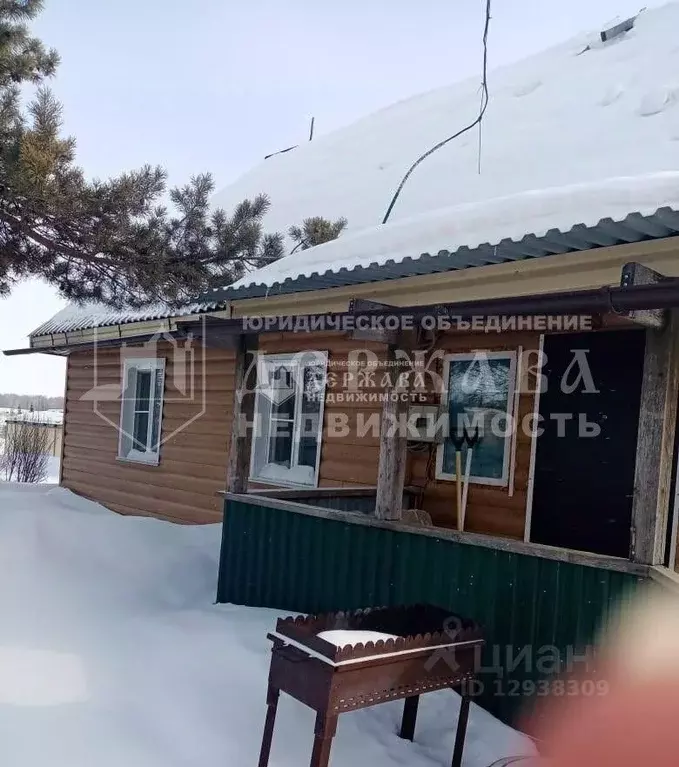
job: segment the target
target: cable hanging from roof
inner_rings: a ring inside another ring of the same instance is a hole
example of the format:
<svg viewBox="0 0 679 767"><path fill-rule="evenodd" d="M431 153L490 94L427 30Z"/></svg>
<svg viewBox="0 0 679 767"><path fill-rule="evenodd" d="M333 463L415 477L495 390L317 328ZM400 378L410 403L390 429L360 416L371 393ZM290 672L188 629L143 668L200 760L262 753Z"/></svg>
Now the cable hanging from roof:
<svg viewBox="0 0 679 767"><path fill-rule="evenodd" d="M418 165L440 148L481 124L489 102L489 94L487 82L488 58L488 37L491 15L491 0L486 0L485 21L483 37L483 58L481 92L481 104L479 113L474 121L453 135L445 139L432 147L415 161L406 173L393 196L381 224L387 223L387 222L398 199L406 183Z"/></svg>

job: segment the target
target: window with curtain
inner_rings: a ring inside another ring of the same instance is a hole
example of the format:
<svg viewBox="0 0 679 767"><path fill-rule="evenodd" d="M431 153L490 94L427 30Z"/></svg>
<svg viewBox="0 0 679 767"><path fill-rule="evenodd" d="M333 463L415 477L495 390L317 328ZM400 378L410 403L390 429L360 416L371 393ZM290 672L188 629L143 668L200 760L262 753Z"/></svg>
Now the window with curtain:
<svg viewBox="0 0 679 767"><path fill-rule="evenodd" d="M165 359L126 359L124 366L119 445L118 456L122 459L150 464L157 464L159 460L165 365Z"/></svg>
<svg viewBox="0 0 679 767"><path fill-rule="evenodd" d="M461 438L465 433L476 440L471 449L470 481L481 484L504 485L508 482L512 432L511 421L516 372L516 352L494 352L479 351L472 353L447 355L444 360L444 376L446 404L449 418L450 435L438 448L436 477L440 479L456 480L456 451L461 452L461 465L465 467L469 448L467 444L455 443L455 438Z"/></svg>
<svg viewBox="0 0 679 767"><path fill-rule="evenodd" d="M327 352L305 352L292 355L263 355L258 362L258 381L255 408L255 432L253 436L250 476L253 480L292 485L317 486L320 457L323 410L326 382Z"/></svg>

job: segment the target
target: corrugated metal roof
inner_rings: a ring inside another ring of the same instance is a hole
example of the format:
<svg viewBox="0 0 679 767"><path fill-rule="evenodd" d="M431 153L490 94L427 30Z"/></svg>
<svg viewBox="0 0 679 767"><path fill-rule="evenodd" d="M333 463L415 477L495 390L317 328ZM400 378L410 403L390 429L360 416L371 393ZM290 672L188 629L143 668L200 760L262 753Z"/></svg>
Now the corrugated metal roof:
<svg viewBox="0 0 679 767"><path fill-rule="evenodd" d="M137 310L125 309L118 310L101 304L69 305L52 317L29 334L30 338L58 333L66 333L70 332L138 322L150 321L213 311L221 307L222 301L211 296L211 300L200 300L174 308L160 304L154 304L146 308Z"/></svg>
<svg viewBox="0 0 679 767"><path fill-rule="evenodd" d="M606 217L593 226L576 225L566 231L551 229L541 236L527 234L521 240L503 239L496 243L484 243L475 248L461 247L454 251L441 250L436 254L424 253L398 261L388 260L382 264L374 262L366 266L357 266L351 269L343 268L287 279L269 286L260 284L218 289L205 294L203 298L221 301L271 296L401 278L419 275L425 275L554 255L679 236L679 212L669 207L662 207L652 214L631 213L618 222Z"/></svg>
<svg viewBox="0 0 679 767"><path fill-rule="evenodd" d="M428 253L380 264L374 262L367 265L290 278L272 285L248 285L218 289L205 294L195 302L175 308L157 304L141 310L116 310L102 305L68 306L30 334L31 338L39 336L209 312L222 308L225 301L288 294L458 270L645 241L650 241L679 235L679 211L669 207L662 207L652 214L631 213L618 222L606 217L593 226L576 225L566 231L551 229L543 235L527 234L520 240L503 239L496 243L485 243L475 248L461 247L454 251L442 250L434 255Z"/></svg>
<svg viewBox="0 0 679 767"><path fill-rule="evenodd" d="M5 420L6 423L13 423L26 422L43 425L58 425L62 424L64 419L63 410L54 409L45 411L33 411L11 412L7 413Z"/></svg>

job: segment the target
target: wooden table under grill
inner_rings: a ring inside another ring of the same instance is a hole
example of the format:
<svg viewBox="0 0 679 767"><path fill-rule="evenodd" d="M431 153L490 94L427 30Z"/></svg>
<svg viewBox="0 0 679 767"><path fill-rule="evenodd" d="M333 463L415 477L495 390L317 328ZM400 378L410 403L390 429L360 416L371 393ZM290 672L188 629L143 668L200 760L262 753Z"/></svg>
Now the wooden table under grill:
<svg viewBox="0 0 679 767"><path fill-rule="evenodd" d="M315 616L278 619L275 632L268 634L273 644L267 696L267 712L258 767L268 766L278 700L281 690L317 712L310 767L327 767L338 717L341 713L371 706L391 700L405 699L400 736L413 741L420 695L446 688L458 689L462 697L451 767L460 767L469 712L471 683L480 664L480 652L484 642L480 626L446 610L428 605L381 608ZM317 635L329 631L363 632L378 632L395 638L339 647Z"/></svg>

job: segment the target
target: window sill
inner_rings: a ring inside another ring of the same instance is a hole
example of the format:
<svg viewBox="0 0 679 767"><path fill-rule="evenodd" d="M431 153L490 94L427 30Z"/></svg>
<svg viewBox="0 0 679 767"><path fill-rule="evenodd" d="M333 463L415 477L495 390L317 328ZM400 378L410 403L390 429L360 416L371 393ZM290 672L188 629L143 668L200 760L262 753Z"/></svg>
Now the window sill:
<svg viewBox="0 0 679 767"><path fill-rule="evenodd" d="M507 478L488 478L471 476L469 479L469 485L475 485L505 488L508 486L509 482ZM434 476L436 481L450 482L453 483L457 481L456 474L438 474ZM460 482L464 484L464 471L460 477Z"/></svg>
<svg viewBox="0 0 679 767"><path fill-rule="evenodd" d="M159 456L155 456L151 458L146 459L142 458L136 458L120 456L116 456L116 461L126 464L130 464L138 466L142 466L155 467L159 466Z"/></svg>
<svg viewBox="0 0 679 767"><path fill-rule="evenodd" d="M312 490L317 489L318 485L305 484L282 480L269 478L261 478L254 476L248 476L248 482L251 483L260 484L275 487L287 487L297 489Z"/></svg>

